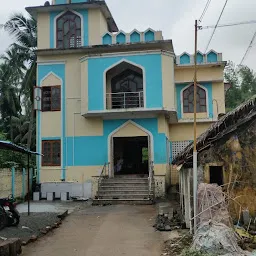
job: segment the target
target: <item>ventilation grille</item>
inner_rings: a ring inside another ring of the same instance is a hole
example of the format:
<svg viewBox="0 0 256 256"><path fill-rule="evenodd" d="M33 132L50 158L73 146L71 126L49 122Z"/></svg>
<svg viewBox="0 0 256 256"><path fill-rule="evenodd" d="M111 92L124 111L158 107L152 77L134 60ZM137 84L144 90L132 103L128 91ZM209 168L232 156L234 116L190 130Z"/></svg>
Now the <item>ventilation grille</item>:
<svg viewBox="0 0 256 256"><path fill-rule="evenodd" d="M178 141L176 142L172 142L172 155L173 159L183 150L192 142L190 141Z"/></svg>

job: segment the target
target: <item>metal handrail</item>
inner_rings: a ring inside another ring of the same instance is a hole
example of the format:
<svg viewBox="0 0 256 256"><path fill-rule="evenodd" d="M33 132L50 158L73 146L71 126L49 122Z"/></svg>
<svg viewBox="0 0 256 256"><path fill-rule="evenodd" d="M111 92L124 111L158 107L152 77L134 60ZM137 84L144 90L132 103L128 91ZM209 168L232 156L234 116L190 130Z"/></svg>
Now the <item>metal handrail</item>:
<svg viewBox="0 0 256 256"><path fill-rule="evenodd" d="M100 187L101 182L105 177L109 175L109 167L110 163L105 163L103 167L100 175L98 181L98 192ZM99 197L98 198L99 200Z"/></svg>
<svg viewBox="0 0 256 256"><path fill-rule="evenodd" d="M149 167L149 175L148 179L149 185L148 196L150 200L150 195L152 188L152 184L154 180L154 163L152 160Z"/></svg>
<svg viewBox="0 0 256 256"><path fill-rule="evenodd" d="M131 108L143 108L144 106L144 96L143 91L138 91L140 92L126 92L110 93L106 93L106 96L107 106L112 109L119 108L124 108L122 109Z"/></svg>

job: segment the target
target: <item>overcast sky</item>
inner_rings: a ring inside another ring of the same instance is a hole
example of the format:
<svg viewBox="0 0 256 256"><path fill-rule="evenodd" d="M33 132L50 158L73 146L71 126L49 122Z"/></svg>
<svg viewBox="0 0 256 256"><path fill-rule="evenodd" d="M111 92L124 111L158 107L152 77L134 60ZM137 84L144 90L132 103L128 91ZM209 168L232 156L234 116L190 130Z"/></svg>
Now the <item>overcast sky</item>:
<svg viewBox="0 0 256 256"><path fill-rule="evenodd" d="M119 28L128 33L135 28L141 31L143 31L150 27L156 30L162 30L165 39L173 39L175 54L178 55L185 51L192 53L194 48L194 33L193 28L195 19L199 19L207 0L106 0ZM252 24L232 27L221 28L217 29L209 48L223 53L223 60L231 60L239 64L256 30L256 23ZM220 24L231 23L250 20L256 20L256 0L229 0L221 20ZM4 23L12 13L19 12L25 13L24 6L44 5L44 0L8 0L1 6L0 13L0 24ZM201 25L215 25L225 1L226 0L212 0L209 8ZM199 50L204 51L213 29L209 29L199 32ZM254 45L246 59L244 64L256 70L256 39ZM0 30L0 54L4 51L12 41L4 31Z"/></svg>

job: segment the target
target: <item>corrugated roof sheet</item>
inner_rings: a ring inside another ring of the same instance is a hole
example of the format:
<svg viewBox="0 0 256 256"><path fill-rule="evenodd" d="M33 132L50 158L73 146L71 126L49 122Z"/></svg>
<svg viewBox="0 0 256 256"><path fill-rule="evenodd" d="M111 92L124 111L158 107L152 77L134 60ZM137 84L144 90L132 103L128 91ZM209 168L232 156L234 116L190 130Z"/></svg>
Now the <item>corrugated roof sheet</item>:
<svg viewBox="0 0 256 256"><path fill-rule="evenodd" d="M0 140L0 149L11 150L17 152L24 153L28 154L41 155L40 153L31 151L23 147L17 145L9 141L4 141Z"/></svg>

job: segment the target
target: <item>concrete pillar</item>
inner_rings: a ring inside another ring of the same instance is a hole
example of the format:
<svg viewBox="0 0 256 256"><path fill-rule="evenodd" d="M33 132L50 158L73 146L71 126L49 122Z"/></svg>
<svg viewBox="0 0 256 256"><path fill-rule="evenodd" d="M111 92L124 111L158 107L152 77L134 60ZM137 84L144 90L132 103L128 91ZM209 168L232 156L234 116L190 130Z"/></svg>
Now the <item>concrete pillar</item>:
<svg viewBox="0 0 256 256"><path fill-rule="evenodd" d="M53 195L56 193L52 192L47 192L47 196L46 194L47 198L47 201L53 201L55 196Z"/></svg>
<svg viewBox="0 0 256 256"><path fill-rule="evenodd" d="M22 198L25 199L26 191L26 170L24 167L22 170Z"/></svg>
<svg viewBox="0 0 256 256"><path fill-rule="evenodd" d="M60 196L61 200L61 201L65 201L69 200L69 192L61 192Z"/></svg>
<svg viewBox="0 0 256 256"><path fill-rule="evenodd" d="M15 197L15 169L13 166L11 170L12 172L12 196Z"/></svg>
<svg viewBox="0 0 256 256"><path fill-rule="evenodd" d="M33 201L40 201L40 192L33 192Z"/></svg>

